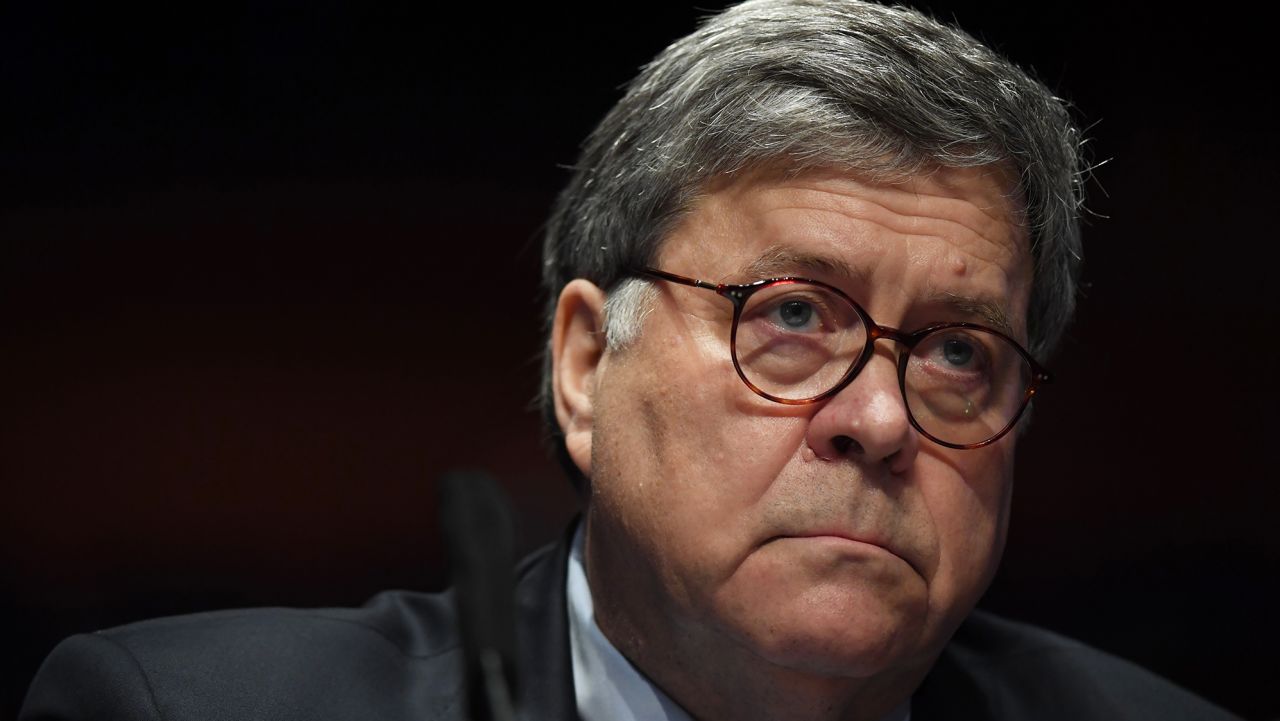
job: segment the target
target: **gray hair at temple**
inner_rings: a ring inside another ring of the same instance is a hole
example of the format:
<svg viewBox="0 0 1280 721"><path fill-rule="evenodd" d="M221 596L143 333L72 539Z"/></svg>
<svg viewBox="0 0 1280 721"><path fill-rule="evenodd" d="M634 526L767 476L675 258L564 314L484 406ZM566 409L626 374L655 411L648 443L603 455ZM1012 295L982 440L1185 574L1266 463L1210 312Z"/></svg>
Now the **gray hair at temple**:
<svg viewBox="0 0 1280 721"><path fill-rule="evenodd" d="M931 168L1000 165L1013 172L1035 263L1028 322L1031 353L1042 360L1055 348L1073 314L1081 253L1078 217L1082 201L1081 139L1063 102L1033 78L968 35L908 9L847 0L750 0L708 19L696 32L670 45L631 82L626 92L585 141L572 178L557 200L547 227L543 257L543 286L548 295L545 319L550 330L559 293L570 280L583 277L609 292L605 328L610 348L620 348L636 336L651 296L649 282L627 277L627 268L652 263L662 242L713 178L766 166L798 171L817 167L840 168L888 180L928 172ZM548 357L540 400L563 464L579 480L556 428Z"/></svg>

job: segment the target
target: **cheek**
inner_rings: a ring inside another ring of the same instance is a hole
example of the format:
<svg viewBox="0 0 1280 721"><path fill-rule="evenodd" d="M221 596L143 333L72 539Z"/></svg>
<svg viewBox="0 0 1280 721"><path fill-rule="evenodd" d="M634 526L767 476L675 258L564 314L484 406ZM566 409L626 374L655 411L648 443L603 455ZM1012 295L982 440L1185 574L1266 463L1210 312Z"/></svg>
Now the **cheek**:
<svg viewBox="0 0 1280 721"><path fill-rule="evenodd" d="M1002 444L989 451L966 451L977 457L929 457L920 459L931 466L922 476L921 491L937 540L936 563L930 585L931 606L954 610L949 616L966 613L987 588L998 566L1003 549L1012 485L1012 469L1011 444ZM959 616L947 619L948 623L959 623Z"/></svg>
<svg viewBox="0 0 1280 721"><path fill-rule="evenodd" d="M795 459L805 442L806 419L773 414L774 408L761 408L767 402L755 396L732 375L728 388L712 381L669 394L663 401L672 403L672 407L653 409L655 421L679 417L679 426L668 426L668 432L655 450L662 474L669 480L680 482L678 507L671 512L698 514L703 520L696 523L698 530L712 537L724 529L746 525L761 504L766 502L777 480Z"/></svg>
<svg viewBox="0 0 1280 721"><path fill-rule="evenodd" d="M629 432L633 433L632 446L643 447L649 463L668 481L683 481L690 486L683 493L719 498L726 496L750 500L764 494L770 482L795 453L804 438L804 419L798 410L769 402L753 394L738 377L725 344L702 335L679 343L670 343L645 364L645 369L617 387L616 395L632 406Z"/></svg>
<svg viewBox="0 0 1280 721"><path fill-rule="evenodd" d="M730 361L690 364L690 354L671 353L644 366L655 370L637 373L633 359L615 366L598 396L594 448L593 501L602 518L616 519L618 531L663 570L669 585L710 585L729 574L753 539L753 508L767 493L773 481L793 457L804 438L804 418L779 414L741 384Z"/></svg>

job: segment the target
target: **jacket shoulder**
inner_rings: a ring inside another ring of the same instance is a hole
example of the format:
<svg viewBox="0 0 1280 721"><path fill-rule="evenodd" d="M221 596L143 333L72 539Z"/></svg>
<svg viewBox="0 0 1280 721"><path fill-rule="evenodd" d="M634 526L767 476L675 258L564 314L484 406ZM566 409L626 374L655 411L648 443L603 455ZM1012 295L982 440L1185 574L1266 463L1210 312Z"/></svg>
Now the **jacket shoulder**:
<svg viewBox="0 0 1280 721"><path fill-rule="evenodd" d="M393 592L381 593L361 608L312 610L277 608L223 611L157 619L72 637L55 648L38 673L25 702L20 719L71 718L202 718L212 708L220 709L223 718L323 719L328 718L452 718L459 715L460 655L451 596ZM434 682L421 683L424 674Z"/></svg>
<svg viewBox="0 0 1280 721"><path fill-rule="evenodd" d="M1156 718L1169 721L1230 721L1236 717L1209 702L1132 663L1041 628L1008 620L987 612L975 611L957 631L918 693L912 709L920 708L920 720L953 718L1030 719L1083 721L1093 719L1119 721ZM959 707L980 713L954 715Z"/></svg>

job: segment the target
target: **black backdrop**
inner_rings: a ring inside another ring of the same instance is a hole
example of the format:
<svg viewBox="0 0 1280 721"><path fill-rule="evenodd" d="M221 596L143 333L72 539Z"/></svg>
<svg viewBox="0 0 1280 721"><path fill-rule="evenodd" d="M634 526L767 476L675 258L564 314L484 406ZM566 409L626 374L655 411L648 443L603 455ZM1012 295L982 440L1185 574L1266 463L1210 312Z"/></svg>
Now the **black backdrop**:
<svg viewBox="0 0 1280 721"><path fill-rule="evenodd" d="M579 142L637 68L702 14L687 4L583 5L530 10L284 0L203 8L11 3L0 9L0 634L0 717L13 713L39 660L62 635L151 616L235 605L351 605L384 587L439 588L444 582L432 478L456 464L498 473L519 506L524 547L550 539L574 511L567 484L539 447L537 417L527 409L536 387L538 230ZM1280 542L1274 530L1278 495L1264 449L1275 444L1277 295L1270 38L1237 7L1227 19L1118 5L938 2L928 6L1004 51L1074 102L1093 139L1085 296L1021 454L1009 554L985 605L1134 659L1250 718L1280 716L1273 685Z"/></svg>

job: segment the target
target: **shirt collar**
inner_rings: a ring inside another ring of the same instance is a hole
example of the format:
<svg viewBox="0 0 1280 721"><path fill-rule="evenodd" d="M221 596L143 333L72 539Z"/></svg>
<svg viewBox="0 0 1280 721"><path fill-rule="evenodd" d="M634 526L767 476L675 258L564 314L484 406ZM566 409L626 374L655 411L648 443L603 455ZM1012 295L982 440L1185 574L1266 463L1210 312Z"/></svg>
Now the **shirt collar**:
<svg viewBox="0 0 1280 721"><path fill-rule="evenodd" d="M569 609L569 629L574 685L579 716L584 721L692 721L690 716L632 665L601 632L594 618L594 606L583 563L584 523L579 523L571 549L566 583Z"/></svg>

